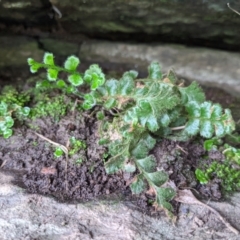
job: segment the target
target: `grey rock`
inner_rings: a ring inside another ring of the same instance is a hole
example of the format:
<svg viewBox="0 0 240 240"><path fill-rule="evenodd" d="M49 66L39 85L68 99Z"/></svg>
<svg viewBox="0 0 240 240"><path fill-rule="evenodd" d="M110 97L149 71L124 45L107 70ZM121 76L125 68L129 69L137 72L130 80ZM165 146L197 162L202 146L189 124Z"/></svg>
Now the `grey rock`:
<svg viewBox="0 0 240 240"><path fill-rule="evenodd" d="M25 37L20 37L1 36L0 39L0 68L9 67L20 67L27 66L27 58L31 57L39 61L41 61L44 52L43 51L39 49L37 41L31 38Z"/></svg>
<svg viewBox="0 0 240 240"><path fill-rule="evenodd" d="M240 88L240 54L225 51L208 49L206 48L193 48L180 45L171 45L167 44L161 45L115 43L103 41L86 41L81 47L79 54L80 59L85 60L98 62L103 64L107 62L128 65L135 69L146 72L148 64L152 61L159 61L164 72L167 72L172 67L182 79L195 80L203 84L210 86L216 86L224 89L232 94L239 96Z"/></svg>
<svg viewBox="0 0 240 240"><path fill-rule="evenodd" d="M129 1L115 0L73 0L70 2L67 0L47 0L23 1L9 0L0 2L0 13L2 25L7 24L7 29L12 26L24 26L24 28L37 28L42 30L59 29L63 30L69 34L74 34L79 33L91 36L114 40L118 39L143 40L149 41L150 40L168 42L186 43L232 49L238 49L239 45L240 31L239 32L240 16L227 7L227 2L235 11L240 11L240 5L238 1L234 0L201 0L197 1L187 0L133 0Z"/></svg>
<svg viewBox="0 0 240 240"><path fill-rule="evenodd" d="M196 239L218 239L222 237L226 239L237 240L238 236L228 230L216 216L203 207L192 205L181 205L178 220L175 225L164 216L157 218L153 218L129 206L132 204L124 205L123 202L99 201L80 204L60 203L53 198L29 193L11 183L12 177L6 173L0 172L0 207L1 211L0 220L0 240L30 240L34 239L45 240L88 240L92 239L99 240L148 240L171 239L175 240ZM210 202L210 205L223 214L234 226L238 227L240 223L239 215L240 213L240 195L236 194L227 202Z"/></svg>
<svg viewBox="0 0 240 240"><path fill-rule="evenodd" d="M133 0L125 2L121 0L100 0L96 1L88 0L79 0L71 1L71 8L66 0L56 0L52 3L61 11L63 17L57 21L70 33L84 33L96 37L103 37L116 40L117 38L125 39L128 35L130 40L133 39L140 41L145 40L149 40L169 42L187 43L225 48L233 46L239 46L238 41L240 34L238 27L240 23L240 16L235 13L227 7L227 3L235 9L240 11L240 5L237 1L213 0L203 1L161 0L157 1L153 0Z"/></svg>
<svg viewBox="0 0 240 240"><path fill-rule="evenodd" d="M53 53L54 55L66 57L70 55L77 55L79 50L79 44L75 43L67 42L69 41L51 39L49 38L42 38L38 41L42 44L42 47L45 51Z"/></svg>

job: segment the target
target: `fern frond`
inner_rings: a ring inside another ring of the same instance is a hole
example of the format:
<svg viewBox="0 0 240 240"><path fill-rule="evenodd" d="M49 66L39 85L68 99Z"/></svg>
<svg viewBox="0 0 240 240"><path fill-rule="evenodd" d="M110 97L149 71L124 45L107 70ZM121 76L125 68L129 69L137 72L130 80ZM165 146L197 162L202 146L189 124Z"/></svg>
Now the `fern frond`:
<svg viewBox="0 0 240 240"><path fill-rule="evenodd" d="M181 96L182 104L185 105L192 101L194 101L198 103L201 103L205 101L205 95L202 90L196 82L192 82L188 87L179 87L179 92L180 90Z"/></svg>
<svg viewBox="0 0 240 240"><path fill-rule="evenodd" d="M191 102L187 105L186 109L189 115L189 120L186 125L184 132L190 136L194 136L199 132L201 136L206 138L210 138L214 135L219 138L231 133L231 132L235 130L235 124L229 109L225 109L225 114L222 113L222 109L219 104L214 104L210 102L204 102L200 104L196 102Z"/></svg>

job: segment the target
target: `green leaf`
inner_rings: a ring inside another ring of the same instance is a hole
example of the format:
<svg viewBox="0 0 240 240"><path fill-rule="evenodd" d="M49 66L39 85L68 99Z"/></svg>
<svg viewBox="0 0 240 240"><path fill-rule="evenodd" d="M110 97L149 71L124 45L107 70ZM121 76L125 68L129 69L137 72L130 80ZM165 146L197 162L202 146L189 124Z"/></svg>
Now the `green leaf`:
<svg viewBox="0 0 240 240"><path fill-rule="evenodd" d="M31 73L36 73L39 69L40 67L41 69L41 64L35 63L31 65L30 68Z"/></svg>
<svg viewBox="0 0 240 240"><path fill-rule="evenodd" d="M150 150L154 148L156 143L156 139L154 138L148 133L147 134L145 133L146 134L142 135L144 142L148 148Z"/></svg>
<svg viewBox="0 0 240 240"><path fill-rule="evenodd" d="M37 82L35 87L38 88L40 89L38 90L49 89L51 87L51 83L47 80L42 80L44 81L39 81Z"/></svg>
<svg viewBox="0 0 240 240"><path fill-rule="evenodd" d="M186 106L186 109L189 114L190 117L194 117L196 118L200 117L200 106L197 102L193 101L189 102Z"/></svg>
<svg viewBox="0 0 240 240"><path fill-rule="evenodd" d="M223 122L219 121L215 121L213 124L215 129L215 133L217 137L223 137L225 135L225 131Z"/></svg>
<svg viewBox="0 0 240 240"><path fill-rule="evenodd" d="M29 66L33 65L35 63L34 59L30 58L28 58L27 61Z"/></svg>
<svg viewBox="0 0 240 240"><path fill-rule="evenodd" d="M176 75L173 69L172 69L168 71L167 78L172 82L170 83L175 84L177 81L178 80Z"/></svg>
<svg viewBox="0 0 240 240"><path fill-rule="evenodd" d="M112 156L109 161L105 163L105 169L107 173L107 174L111 174L115 173L120 170L124 168L124 164L127 159L125 159L127 158L121 155L117 155L113 156L112 154L113 158Z"/></svg>
<svg viewBox="0 0 240 240"><path fill-rule="evenodd" d="M106 117L105 116L103 111L98 111L96 115L96 116L98 120L102 120Z"/></svg>
<svg viewBox="0 0 240 240"><path fill-rule="evenodd" d="M85 82L90 84L91 86L91 90L95 90L100 86L104 84L105 80L105 76L102 72L101 68L96 64L94 64L90 66L88 70L86 70L84 76L84 80Z"/></svg>
<svg viewBox="0 0 240 240"><path fill-rule="evenodd" d="M134 194L139 194L145 190L147 186L145 180L144 182L144 178L143 174L138 174L140 175L135 176L133 181L130 186L131 190Z"/></svg>
<svg viewBox="0 0 240 240"><path fill-rule="evenodd" d="M186 125L185 130L184 128L184 132L191 136L193 136L197 134L199 130L200 124L200 120L198 119L190 119Z"/></svg>
<svg viewBox="0 0 240 240"><path fill-rule="evenodd" d="M44 55L43 60L44 64L50 65L54 66L54 57L52 53L50 53L46 52Z"/></svg>
<svg viewBox="0 0 240 240"><path fill-rule="evenodd" d="M217 147L215 146L216 140L217 139L213 138L211 139L205 140L204 143L204 148L206 151L210 151L210 150L214 149L214 146Z"/></svg>
<svg viewBox="0 0 240 240"><path fill-rule="evenodd" d="M92 94L85 94L84 97L85 100L82 106L85 110L91 109L94 105L95 107L96 101L96 100Z"/></svg>
<svg viewBox="0 0 240 240"><path fill-rule="evenodd" d="M107 109L110 109L115 107L117 103L115 99L114 98L110 98L104 103L104 107Z"/></svg>
<svg viewBox="0 0 240 240"><path fill-rule="evenodd" d="M64 152L63 151L60 147L57 147L54 153L54 156L57 157L61 157L62 156Z"/></svg>
<svg viewBox="0 0 240 240"><path fill-rule="evenodd" d="M138 143L136 147L132 150L131 154L138 159L145 158L148 154L149 150L147 146L145 145L143 141L140 141L140 143Z"/></svg>
<svg viewBox="0 0 240 240"><path fill-rule="evenodd" d="M83 84L83 80L81 76L78 74L73 74L68 76L68 81L74 86L79 86Z"/></svg>
<svg viewBox="0 0 240 240"><path fill-rule="evenodd" d="M155 146L156 140L149 135L142 135L142 137L138 143L136 145L131 152L131 155L135 157L137 159L141 159L147 157L149 151Z"/></svg>
<svg viewBox="0 0 240 240"><path fill-rule="evenodd" d="M135 86L134 82L133 78L134 79L132 75L136 76L134 75L136 74L131 74L130 72L126 72L120 80L118 86L119 84L119 88L118 90L119 94L123 95L124 96L128 95L132 92L133 92Z"/></svg>
<svg viewBox="0 0 240 240"><path fill-rule="evenodd" d="M216 121L214 120L219 120L221 118L222 114L222 106L221 108L220 104L213 104L212 109L211 120Z"/></svg>
<svg viewBox="0 0 240 240"><path fill-rule="evenodd" d="M145 127L145 126L147 122L149 117L154 117L153 114L152 107L151 109L151 105L147 100L143 100L141 101L140 101L138 105L135 109L136 109L136 113L139 118L139 121L141 125Z"/></svg>
<svg viewBox="0 0 240 240"><path fill-rule="evenodd" d="M6 116L4 120L5 124L4 124L6 128L10 128L14 125L14 121L12 117L10 116Z"/></svg>
<svg viewBox="0 0 240 240"><path fill-rule="evenodd" d="M66 93L70 94L68 93L73 93L74 94L78 93L78 91L75 86L71 85L70 86L66 86L65 90L66 92Z"/></svg>
<svg viewBox="0 0 240 240"><path fill-rule="evenodd" d="M199 86L197 82L193 82L187 87L179 87L179 92L180 90L182 100L182 104L188 104L188 103L193 101L199 103L201 103L205 101L205 95L203 91Z"/></svg>
<svg viewBox="0 0 240 240"><path fill-rule="evenodd" d="M213 136L214 132L214 128L211 122L212 121L207 120L203 120L202 122L201 120L200 129L200 135L203 137L207 138L211 138Z"/></svg>
<svg viewBox="0 0 240 240"><path fill-rule="evenodd" d="M132 79L136 79L138 75L138 72L134 70L130 70L130 71L124 73L123 77L127 75L129 75Z"/></svg>
<svg viewBox="0 0 240 240"><path fill-rule="evenodd" d="M158 122L156 118L156 116L155 118L152 114L152 116L149 116L148 120L146 125L148 129L152 132L156 132L159 128Z"/></svg>
<svg viewBox="0 0 240 240"><path fill-rule="evenodd" d="M148 72L149 74L148 78L155 80L160 80L162 79L162 75L161 68L158 62L152 62L148 68Z"/></svg>
<svg viewBox="0 0 240 240"><path fill-rule="evenodd" d="M6 139L10 137L11 136L12 136L13 131L11 131L13 130L8 128L4 130L3 133L3 137Z"/></svg>
<svg viewBox="0 0 240 240"><path fill-rule="evenodd" d="M162 127L166 127L170 124L171 120L168 114L166 113L164 113L160 118L159 122L160 122Z"/></svg>
<svg viewBox="0 0 240 240"><path fill-rule="evenodd" d="M79 58L75 56L71 56L69 57L68 57L64 64L65 69L67 69L71 71L75 71L77 68L80 62Z"/></svg>
<svg viewBox="0 0 240 240"><path fill-rule="evenodd" d="M203 102L201 105L200 114L201 118L203 118L210 119L212 111L212 106L211 102Z"/></svg>
<svg viewBox="0 0 240 240"><path fill-rule="evenodd" d="M227 134L231 134L233 130L234 131L235 129L235 123L233 119L231 114L231 110L229 109L225 109L225 114L224 114L222 119L224 120L225 131Z"/></svg>
<svg viewBox="0 0 240 240"><path fill-rule="evenodd" d="M67 85L64 80L58 80L56 83L57 87L58 87L62 89L66 88L67 86Z"/></svg>
<svg viewBox="0 0 240 240"><path fill-rule="evenodd" d="M196 177L199 181L201 184L207 184L209 181L209 179L207 175L205 175L203 171L199 169L196 169L195 172Z"/></svg>
<svg viewBox="0 0 240 240"><path fill-rule="evenodd" d="M101 78L100 80L96 74L93 74L92 77L91 86L91 90L96 90L101 84Z"/></svg>
<svg viewBox="0 0 240 240"><path fill-rule="evenodd" d="M49 81L56 81L58 74L58 70L54 69L49 69L51 68L47 69L47 77Z"/></svg>
<svg viewBox="0 0 240 240"><path fill-rule="evenodd" d="M163 171L156 171L158 172L148 173L144 173L145 176L151 184L153 184L158 187L162 186L168 179L168 174Z"/></svg>
<svg viewBox="0 0 240 240"><path fill-rule="evenodd" d="M156 201L157 205L164 208L165 209L166 209L171 212L173 211L172 205L168 202L171 200L175 197L176 193L175 192L172 188L166 188L160 187L162 188L156 188L157 195L156 196Z"/></svg>
<svg viewBox="0 0 240 240"><path fill-rule="evenodd" d="M28 116L30 112L30 108L28 107L22 107L24 108L19 108L18 113L26 117L27 116Z"/></svg>
<svg viewBox="0 0 240 240"><path fill-rule="evenodd" d="M4 116L7 112L8 106L5 102L1 101L3 102L0 102L0 115Z"/></svg>
<svg viewBox="0 0 240 240"><path fill-rule="evenodd" d="M117 95L118 89L119 81L118 81L114 79L112 79L108 80L105 84L105 87L107 91L109 96L113 96Z"/></svg>
<svg viewBox="0 0 240 240"><path fill-rule="evenodd" d="M154 170L156 166L156 158L152 155L150 155L146 157L145 158L136 160L138 165L146 172L150 172L154 171Z"/></svg>

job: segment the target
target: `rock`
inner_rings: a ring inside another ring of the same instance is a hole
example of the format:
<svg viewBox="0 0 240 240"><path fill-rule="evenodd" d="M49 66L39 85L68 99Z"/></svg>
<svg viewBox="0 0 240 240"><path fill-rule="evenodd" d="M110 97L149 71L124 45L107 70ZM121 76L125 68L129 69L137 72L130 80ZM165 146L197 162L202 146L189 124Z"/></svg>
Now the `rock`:
<svg viewBox="0 0 240 240"><path fill-rule="evenodd" d="M183 79L194 80L206 85L219 87L227 91L232 94L239 96L240 88L240 53L233 53L225 51L208 49L206 48L200 48L186 47L181 45L159 44L139 44L117 43L102 41L86 41L81 47L79 54L79 59L98 62L103 65L107 63L120 65L122 64L145 73L146 75L147 67L150 62L155 60L159 61L164 72L167 72L170 68L174 68L178 76L182 77Z"/></svg>
<svg viewBox="0 0 240 240"><path fill-rule="evenodd" d="M0 39L0 68L7 67L22 67L27 65L27 58L31 57L37 60L41 60L44 52L43 51L39 49L37 41L31 38L25 37L17 37L5 36L1 36Z"/></svg>
<svg viewBox="0 0 240 240"><path fill-rule="evenodd" d="M203 46L208 46L225 49L239 49L239 43L240 33L239 28L240 20L240 16L228 7L226 3L229 3L231 8L240 11L240 4L234 0L230 1L220 0L205 0L199 1L183 0L133 0L129 1L115 0L100 0L96 1L90 0L75 0L70 2L67 0L38 0L31 2L10 0L0 2L0 13L2 25L5 31L14 26L21 26L25 29L37 28L43 30L61 29L68 34L74 34L78 33L87 35L91 37L115 40L145 41L164 42L170 42Z"/></svg>
<svg viewBox="0 0 240 240"><path fill-rule="evenodd" d="M28 193L24 190L11 183L13 177L0 171L0 207L1 211L0 220L0 230L1 240L29 239L50 240L88 240L92 239L99 240L111 239L122 240L133 240L137 239L144 240L174 239L178 240L193 239L218 239L222 237L226 239L237 240L238 236L228 230L216 216L202 207L191 205L181 205L179 213L179 219L176 226L163 216L160 218L153 218L133 208L126 205L122 202L100 201L85 203L86 204L78 203L73 204L65 203L61 203L52 198ZM210 205L218 210L233 224L238 227L240 223L239 215L240 213L240 194L235 194L228 203L224 202L219 203L211 202Z"/></svg>
<svg viewBox="0 0 240 240"><path fill-rule="evenodd" d="M58 56L68 57L70 55L77 55L79 50L79 44L75 43L68 42L63 40L58 40L47 38L43 38L39 39L39 41L42 45L42 46L45 51L53 53Z"/></svg>
<svg viewBox="0 0 240 240"><path fill-rule="evenodd" d="M180 0L140 0L133 0L125 2L121 0L100 0L96 1L90 0L79 0L71 1L71 5L68 0L51 0L52 4L61 12L63 18L58 18L56 14L56 19L60 24L68 33L83 33L98 38L110 39L115 41L120 39L123 40L137 41L172 42L186 44L224 48L233 49L238 49L240 34L238 27L240 23L240 16L228 8L227 3L228 1L231 7L240 11L240 4L235 1L215 0L192 1L188 0L184 1Z"/></svg>
<svg viewBox="0 0 240 240"><path fill-rule="evenodd" d="M31 28L36 26L45 30L49 30L52 25L53 25L55 21L53 17L52 9L52 5L48 0L44 0L26 1L22 0L18 1L14 0L10 0L6 1L0 1L0 8L1 24L0 29L4 27L5 23L7 26L6 30L12 26L24 26L24 28Z"/></svg>
<svg viewBox="0 0 240 240"><path fill-rule="evenodd" d="M29 67L27 63L27 58L31 57L41 62L44 52L39 47L38 43L35 39L27 37L19 36L0 36L0 91L3 86L2 82L10 83L11 82L17 83L27 79L30 75Z"/></svg>

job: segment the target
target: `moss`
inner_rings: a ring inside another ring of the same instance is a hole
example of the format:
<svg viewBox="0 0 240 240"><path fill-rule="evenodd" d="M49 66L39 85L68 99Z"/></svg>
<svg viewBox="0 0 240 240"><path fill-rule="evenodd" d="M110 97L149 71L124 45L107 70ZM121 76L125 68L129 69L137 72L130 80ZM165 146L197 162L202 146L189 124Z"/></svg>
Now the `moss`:
<svg viewBox="0 0 240 240"><path fill-rule="evenodd" d="M3 88L3 89L0 96L0 102L2 101L9 105L16 104L22 107L23 106L30 101L30 97L27 92L20 92L14 87L10 85L8 85Z"/></svg>
<svg viewBox="0 0 240 240"><path fill-rule="evenodd" d="M31 108L31 118L33 119L42 117L51 116L55 121L59 121L61 117L65 116L68 110L73 105L69 102L68 104L66 97L63 95L56 96L52 97L50 95L46 94L42 94L41 99L42 100L38 100L35 105Z"/></svg>
<svg viewBox="0 0 240 240"><path fill-rule="evenodd" d="M70 140L70 146L69 155L71 156L75 154L80 150L88 148L87 147L85 141L83 140L76 139L75 137L71 137Z"/></svg>

